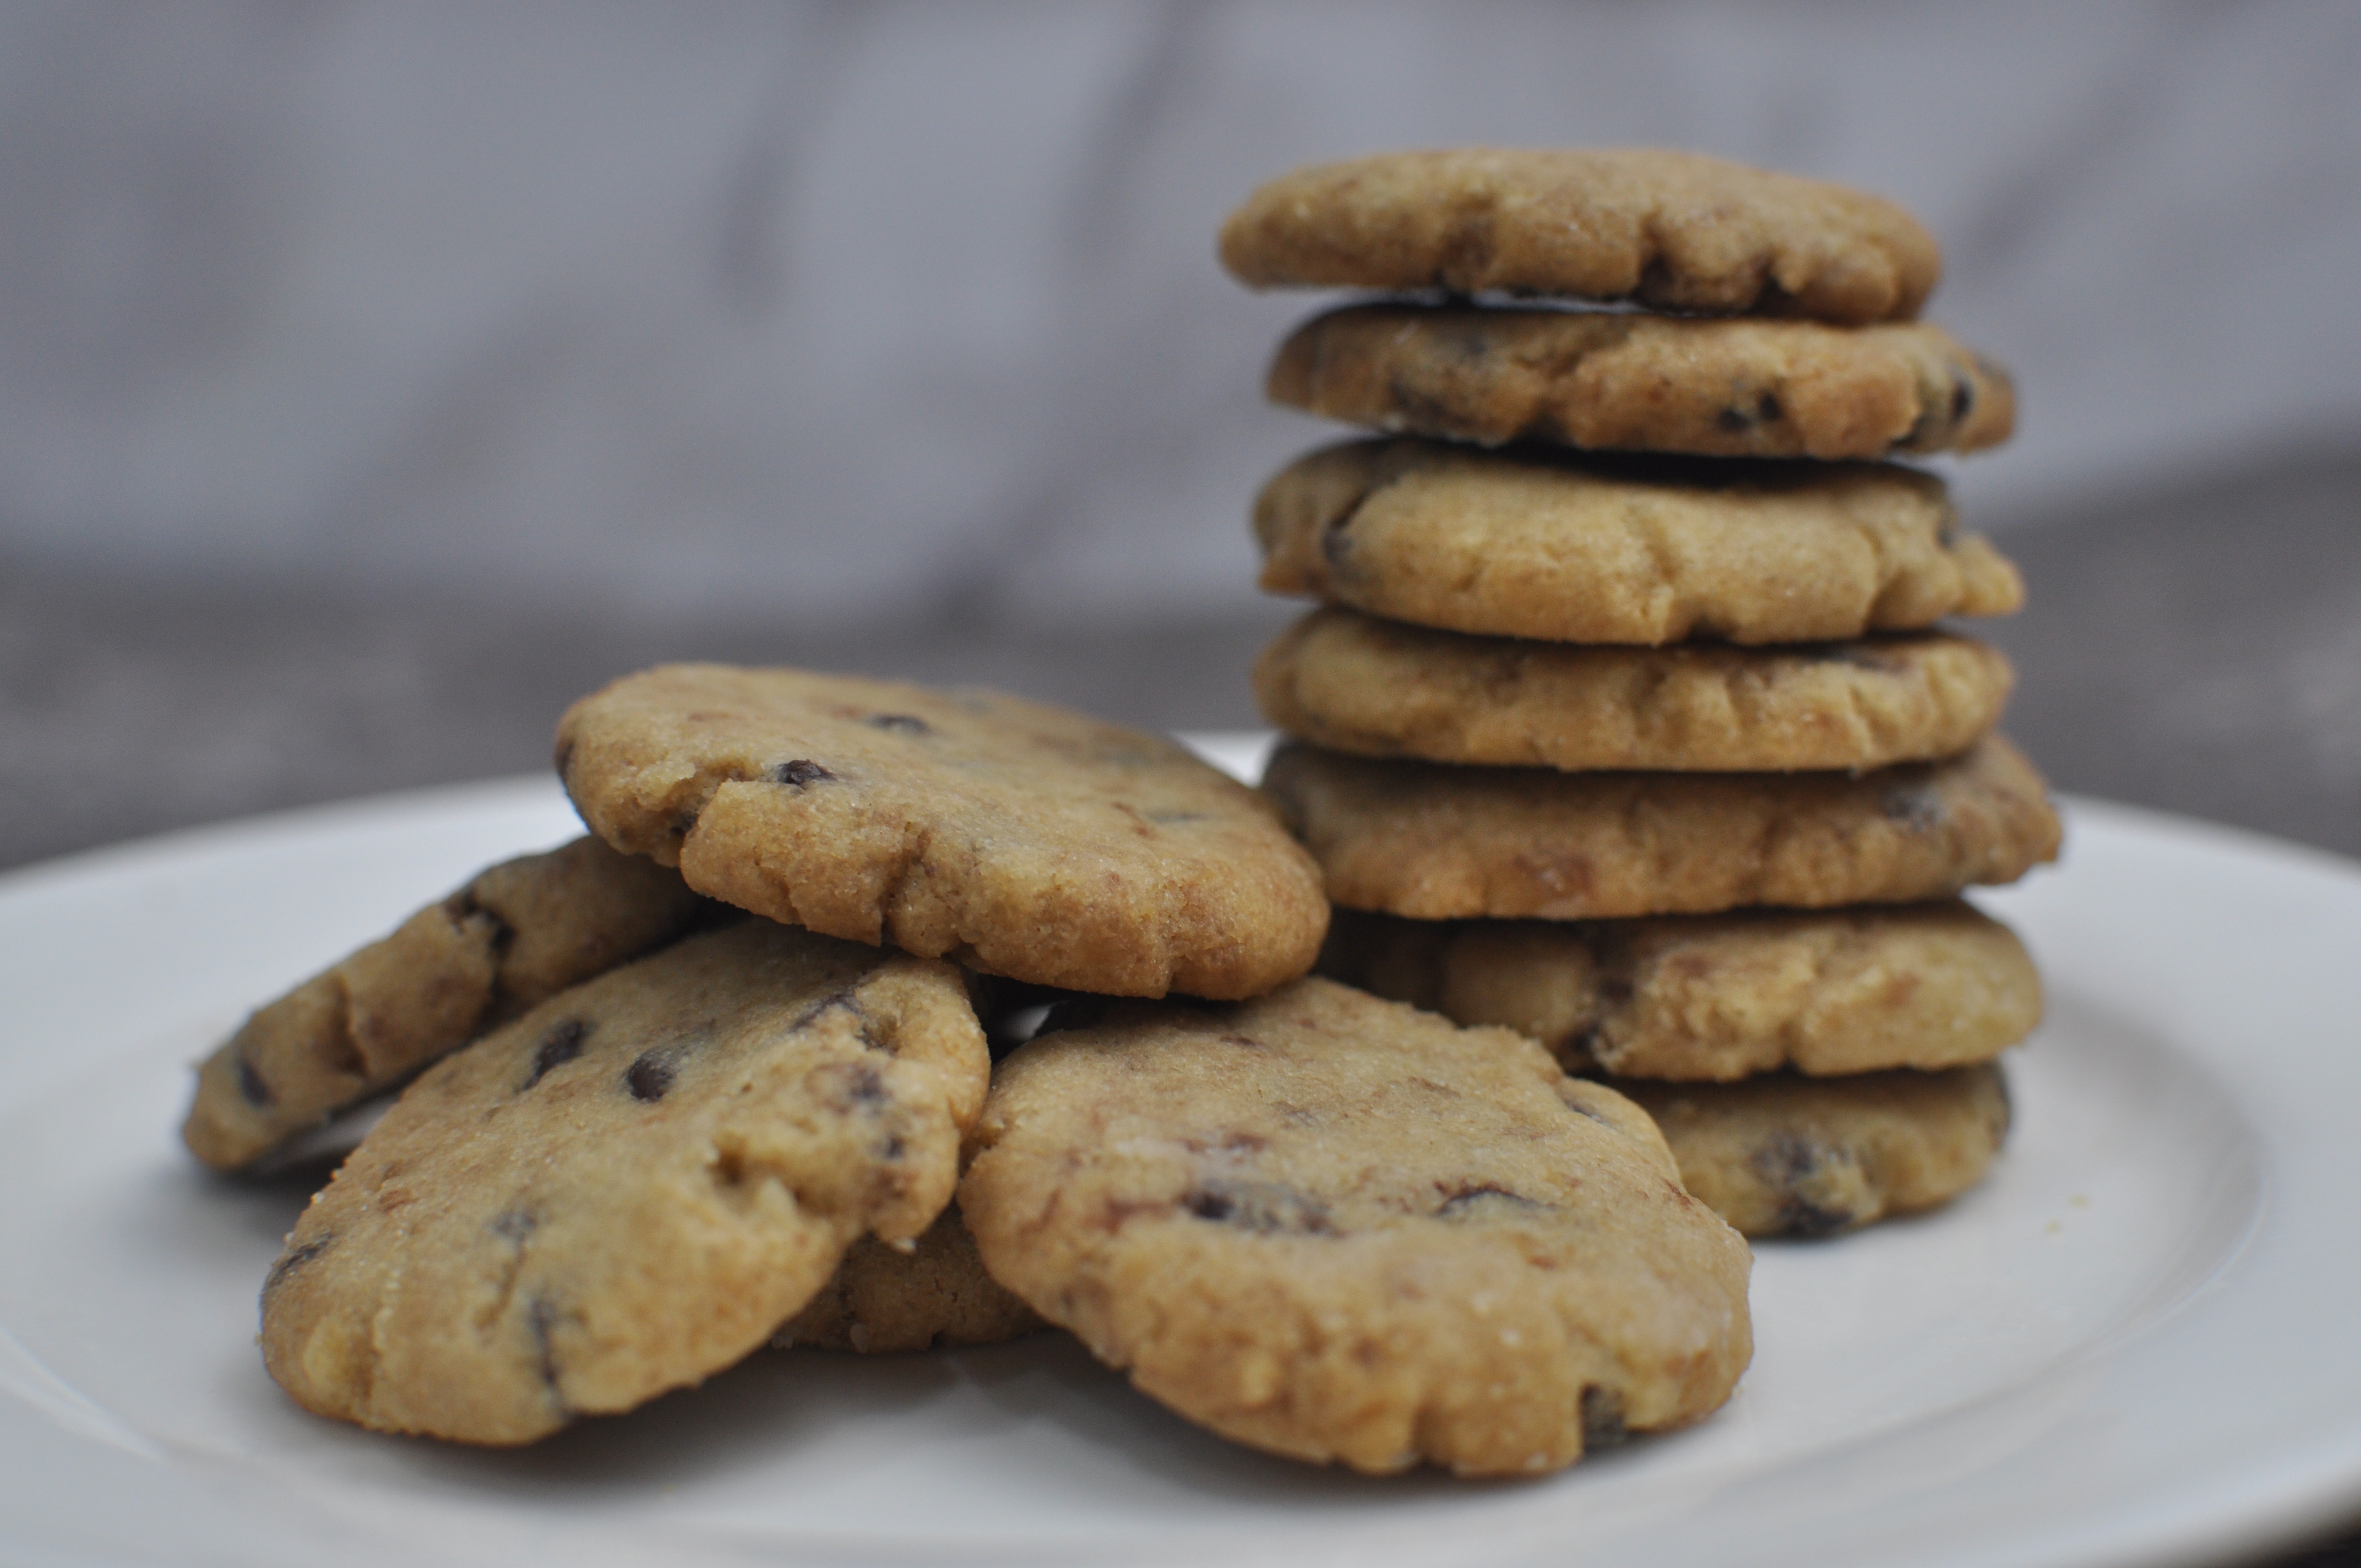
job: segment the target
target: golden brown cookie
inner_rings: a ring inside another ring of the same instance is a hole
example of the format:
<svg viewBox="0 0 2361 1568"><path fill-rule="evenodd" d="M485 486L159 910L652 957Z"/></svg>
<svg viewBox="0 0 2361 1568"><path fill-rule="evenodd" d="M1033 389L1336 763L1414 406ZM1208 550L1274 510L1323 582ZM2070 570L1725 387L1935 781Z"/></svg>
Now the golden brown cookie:
<svg viewBox="0 0 2361 1568"><path fill-rule="evenodd" d="M524 856L491 867L444 899L258 1011L199 1069L197 1090L183 1128L184 1142L205 1164L227 1170L249 1165L309 1128L388 1087L551 994L677 938L715 912L671 871L586 837L546 853Z"/></svg>
<svg viewBox="0 0 2361 1568"><path fill-rule="evenodd" d="M1748 1236L1819 1235L1943 1204L1982 1179L2010 1125L2010 1103L1999 1064L1988 1063L1931 1073L1903 1070L1817 1080L1781 1074L1725 1084L1670 1084L1618 1079L1617 1085L1648 1109L1674 1149L1687 1190Z"/></svg>
<svg viewBox="0 0 2361 1568"><path fill-rule="evenodd" d="M1254 1002L1223 1008L1110 1003L1094 1025L1043 1034L1001 1064L960 1199L990 1271L1154 1398L1226 1437L1289 1456L1388 1473L1424 1461L1470 1475L1532 1474L1562 1467L1606 1440L1693 1421L1722 1403L1751 1356L1746 1248L1681 1188L1655 1129L1621 1096L1565 1075L1539 1047L1504 1030L1474 1030L1313 978Z"/></svg>
<svg viewBox="0 0 2361 1568"><path fill-rule="evenodd" d="M1333 606L1313 611L1279 636L1256 663L1253 681L1263 712L1279 729L1334 751L1448 762L1578 770L1772 771L1869 768L1956 754L1996 723L2013 682L2007 661L1993 648L1959 636L1921 634L1829 644L1748 649L1711 643L1650 648L1573 645L1462 634L1390 622Z"/></svg>
<svg viewBox="0 0 2361 1568"><path fill-rule="evenodd" d="M1660 317L1631 313L1388 304L1348 307L1310 320L1282 345L1266 381L1272 400L1377 429L1499 445L1512 442L1717 456L1837 459L1985 449L2006 440L2014 426L2014 391L2006 373L1923 323L1840 328L1817 323Z"/></svg>
<svg viewBox="0 0 2361 1568"><path fill-rule="evenodd" d="M621 1411L733 1364L827 1286L847 1247L864 1234L896 1242L920 1235L951 1200L961 1135L982 1109L990 1064L961 978L950 965L743 920L564 992L415 1081L301 1218L262 1291L262 1343L270 1373L305 1409L376 1428L496 1445L531 1442L579 1415Z"/></svg>
<svg viewBox="0 0 2361 1568"><path fill-rule="evenodd" d="M1339 905L1427 919L1532 916L1557 920L1716 911L1754 905L1815 908L1945 897L1970 884L2007 883L2056 854L2060 828L2038 775L2015 750L1995 735L1956 759L1863 773L1719 774L1645 773L1578 773L1363 759L1290 742L1274 755L1263 784L1324 870L1330 897Z"/></svg>
<svg viewBox="0 0 2361 1568"><path fill-rule="evenodd" d="M1319 971L1470 1025L1509 1026L1546 1045L1568 1070L1662 1080L1725 1081L1789 1067L1814 1077L1899 1068L1934 1069L1985 1060L2025 1037L2040 1019L2043 993L2033 964L2013 932L1960 900L1800 913L1768 911L1595 921L1420 921L1349 910L1337 910Z"/></svg>
<svg viewBox="0 0 2361 1568"><path fill-rule="evenodd" d="M1925 229L1894 204L1845 188L1675 150L1522 150L1473 149L1389 154L1300 170L1263 186L1224 225L1219 249L1226 268L1252 286L1304 285L1630 299L1678 311L1792 313L1849 323L1913 316L1938 277L1939 251Z"/></svg>
<svg viewBox="0 0 2361 1568"><path fill-rule="evenodd" d="M828 1286L773 1336L773 1344L872 1354L906 1353L940 1345L972 1345L1000 1343L1046 1326L1042 1319L988 1274L955 1204L907 1248L868 1237L852 1244Z"/></svg>
<svg viewBox="0 0 2361 1568"><path fill-rule="evenodd" d="M1267 591L1319 597L1392 620L1475 633L1589 643L1657 644L1706 636L1746 644L1828 641L1928 626L1945 617L2009 614L2024 598L2019 574L1980 536L1960 534L1941 481L1895 466L1683 461L1580 455L1531 448L1496 455L1424 440L1355 441L1307 455L1268 482L1254 509Z"/></svg>
<svg viewBox="0 0 2361 1568"><path fill-rule="evenodd" d="M780 921L958 961L1022 981L1110 994L1236 997L1267 990L1309 970L1326 923L1317 872L1256 795L1170 741L982 689L939 692L893 681L705 664L667 666L635 674L573 705L558 728L559 771L586 822L615 847L677 865L690 887Z"/></svg>

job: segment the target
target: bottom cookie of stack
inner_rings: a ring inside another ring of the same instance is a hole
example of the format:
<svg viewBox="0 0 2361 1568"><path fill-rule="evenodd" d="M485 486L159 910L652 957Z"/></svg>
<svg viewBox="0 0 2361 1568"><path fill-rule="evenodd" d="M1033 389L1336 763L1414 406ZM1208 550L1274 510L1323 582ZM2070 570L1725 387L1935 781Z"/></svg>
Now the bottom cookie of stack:
<svg viewBox="0 0 2361 1568"><path fill-rule="evenodd" d="M2041 1014L2039 976L2010 930L1956 898L1907 905L1555 922L1481 919L1439 922L1340 910L1321 962L1323 972L1467 1024L1506 1025L1546 1044L1568 1071L1604 1080L1649 1110L1674 1150L1686 1188L1746 1235L1822 1234L1940 1205L1981 1180L2007 1133L2010 1108L1997 1056L2029 1034Z"/></svg>

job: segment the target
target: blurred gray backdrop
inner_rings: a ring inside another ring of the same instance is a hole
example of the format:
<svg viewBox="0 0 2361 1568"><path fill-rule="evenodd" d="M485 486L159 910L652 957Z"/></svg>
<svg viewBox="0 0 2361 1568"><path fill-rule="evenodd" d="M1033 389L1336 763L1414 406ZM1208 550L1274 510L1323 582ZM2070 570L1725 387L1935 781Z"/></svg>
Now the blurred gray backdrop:
<svg viewBox="0 0 2361 1568"><path fill-rule="evenodd" d="M1289 608L1257 599L1244 511L1259 480L1297 450L1346 433L1263 404L1259 375L1279 334L1322 301L1240 290L1212 259L1220 217L1259 181L1301 162L1422 144L1674 144L1861 185L1912 207L1944 242L1948 272L1927 314L2018 374L2020 437L1949 470L1970 514L2028 567L2034 608L1995 633L2022 666L2014 728L2061 783L2361 849L2361 341L2352 293L2361 239L2361 12L2351 5L1544 4L424 4L92 5L0 7L0 864L258 807L543 765L549 726L568 697L653 658L713 655L986 680L1151 725L1254 724L1245 667Z"/></svg>

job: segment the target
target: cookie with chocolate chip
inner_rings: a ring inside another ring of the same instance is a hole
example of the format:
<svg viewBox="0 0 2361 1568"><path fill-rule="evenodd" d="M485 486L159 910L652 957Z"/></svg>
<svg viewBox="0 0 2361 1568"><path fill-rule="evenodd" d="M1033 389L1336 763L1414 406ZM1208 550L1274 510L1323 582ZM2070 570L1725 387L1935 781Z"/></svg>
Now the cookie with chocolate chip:
<svg viewBox="0 0 2361 1568"><path fill-rule="evenodd" d="M898 1245L866 1237L853 1244L827 1287L773 1336L774 1345L876 1354L910 1353L939 1345L976 1345L1000 1343L1044 1328L1044 1320L987 1273L956 1205L948 1209L913 1245Z"/></svg>
<svg viewBox="0 0 2361 1568"><path fill-rule="evenodd" d="M2056 854L2061 831L2040 777L2014 748L1995 734L1956 758L1859 773L1566 773L1358 758L1291 741L1274 754L1262 785L1321 864L1335 905L1430 920L1478 916L1575 919L1719 911L1753 905L1816 908L1946 897L1972 883L2007 883Z"/></svg>
<svg viewBox="0 0 2361 1568"><path fill-rule="evenodd" d="M1929 324L1891 323L1846 328L1808 322L1660 317L1633 313L1387 304L1347 307L1310 320L1283 344L1268 372L1267 392L1274 401L1376 429L1496 445L1513 442L1713 456L1839 459L1982 450L2003 443L2014 429L2014 390L2007 373Z"/></svg>
<svg viewBox="0 0 2361 1568"><path fill-rule="evenodd" d="M1110 994L1236 997L1263 992L1309 970L1328 915L1316 870L1257 795L1169 740L985 690L939 691L881 679L703 664L666 666L629 677L574 705L558 727L559 770L586 822L616 848L677 866L689 886L745 909L827 934L943 957L1023 981Z"/></svg>
<svg viewBox="0 0 2361 1568"><path fill-rule="evenodd" d="M1849 323L1913 316L1938 277L1939 253L1932 236L1900 207L1850 189L1681 151L1650 149L1531 150L1473 148L1389 154L1300 170L1266 184L1225 222L1219 245L1224 266L1246 284L1514 293L1631 301L1682 312L1789 313Z"/></svg>
<svg viewBox="0 0 2361 1568"><path fill-rule="evenodd" d="M199 1068L197 1089L183 1128L184 1143L206 1165L237 1169L569 985L660 947L715 916L715 906L688 889L675 872L586 837L546 853L519 857L486 870L445 899L415 914L388 937L359 949L255 1014Z"/></svg>
<svg viewBox="0 0 2361 1568"><path fill-rule="evenodd" d="M2026 1036L2041 1017L2042 988L2031 960L2014 933L1960 900L1801 913L1752 910L1719 915L1565 922L1518 920L1422 921L1337 910L1319 971L1470 1025L1509 1026L1546 1045L1568 1070L1674 1080L1730 1080L1787 1068L1815 1077L1906 1067L1929 1070L1986 1060Z"/></svg>
<svg viewBox="0 0 2361 1568"><path fill-rule="evenodd" d="M1265 485L1253 511L1266 591L1316 597L1391 620L1473 633L1587 643L1656 644L1704 637L1747 644L1829 641L1929 626L1945 617L2009 614L2023 603L2020 575L1980 536L1960 532L1943 483L1932 476L1889 465L1718 462L1605 456L1527 448L1498 453L1408 438L1350 443L1311 453Z"/></svg>
<svg viewBox="0 0 2361 1568"><path fill-rule="evenodd" d="M262 1345L270 1374L305 1409L374 1428L487 1444L526 1443L581 1415L621 1411L728 1366L764 1342L828 1285L846 1250L865 1234L891 1243L920 1237L951 1200L961 1135L982 1109L990 1063L960 974L948 965L752 919L699 936L563 992L420 1076L302 1216L262 1290Z"/></svg>
<svg viewBox="0 0 2361 1568"><path fill-rule="evenodd" d="M991 1273L1161 1403L1233 1440L1290 1457L1386 1473L1426 1462L1469 1475L1529 1475L1558 1468L1625 1434L1693 1422L1724 1401L1751 1355L1745 1245L1675 1180L1675 1166L1650 1122L1620 1095L1563 1074L1539 1046L1504 1030L1471 1030L1324 980L1308 979L1258 1000L1228 1007L1106 1003L1086 1026L1071 1012L1001 1064L960 1200Z"/></svg>
<svg viewBox="0 0 2361 1568"><path fill-rule="evenodd" d="M1981 1182L2007 1134L2012 1111L2000 1065L1986 1063L1936 1072L1898 1070L1848 1077L1809 1078L1784 1073L1724 1084L1673 1084L1617 1079L1619 1088L1646 1107L1675 1151L1686 1189L1747 1236L1821 1235L1938 1206Z"/></svg>
<svg viewBox="0 0 2361 1568"><path fill-rule="evenodd" d="M1577 770L1767 771L1872 768L1959 753L1997 722L2013 681L2008 663L1994 648L1960 636L1928 633L1825 644L1745 649L1716 643L1653 648L1587 646L1471 635L1390 622L1333 606L1313 611L1280 635L1257 662L1253 683L1264 714L1280 729L1334 751L1445 762Z"/></svg>

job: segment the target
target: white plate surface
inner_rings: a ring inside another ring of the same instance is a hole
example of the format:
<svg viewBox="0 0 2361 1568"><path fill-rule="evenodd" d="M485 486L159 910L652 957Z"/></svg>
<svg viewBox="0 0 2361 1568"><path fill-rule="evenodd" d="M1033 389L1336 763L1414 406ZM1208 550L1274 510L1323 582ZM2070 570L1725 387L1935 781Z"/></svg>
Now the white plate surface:
<svg viewBox="0 0 2361 1568"><path fill-rule="evenodd" d="M1378 1482L1239 1451L1182 1425L1057 1335L973 1352L873 1360L774 1352L626 1418L588 1422L523 1453L485 1453L372 1435L302 1415L269 1383L253 1345L255 1290L307 1190L209 1179L177 1146L188 1068L249 1008L492 861L577 830L555 787L534 779L394 797L177 836L0 877L0 1561L15 1563L1182 1563L1805 1564L2169 1564L2238 1556L2361 1510L2361 1250L2352 1216L2361 1168L2361 867L2321 853L2126 808L2071 802L2065 864L1981 901L2024 933L2049 978L2050 1018L2010 1063L2018 1125L1991 1180L1943 1212L1831 1241L1759 1246L1752 1290L1759 1353L1731 1404L1695 1430L1634 1443L1539 1483L1466 1485L1427 1474ZM1232 765L1253 761L1250 741L1214 742Z"/></svg>

